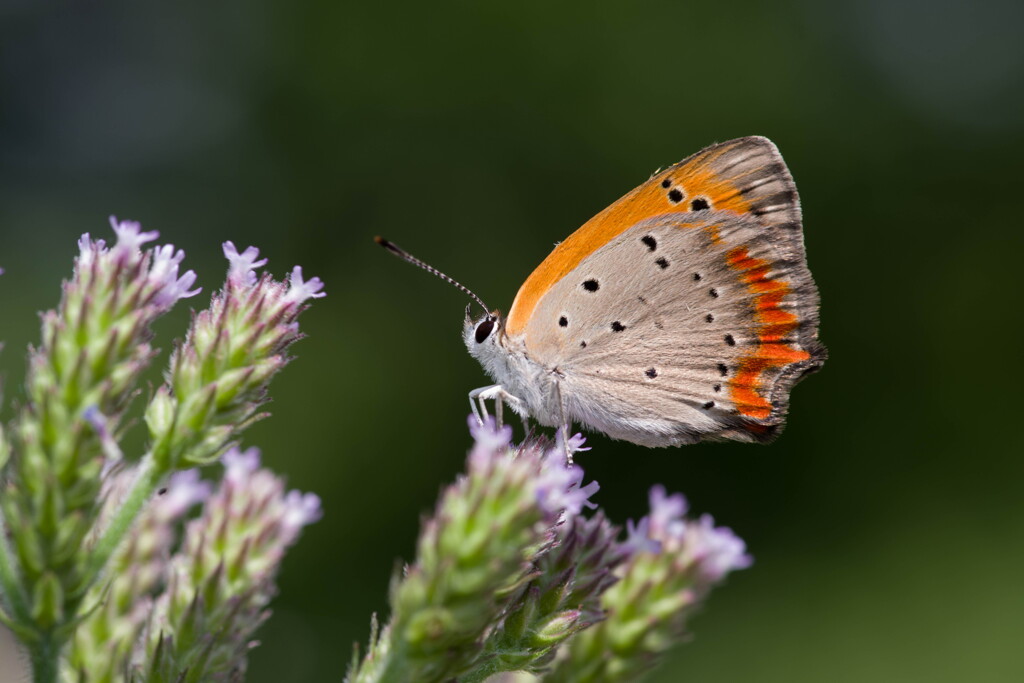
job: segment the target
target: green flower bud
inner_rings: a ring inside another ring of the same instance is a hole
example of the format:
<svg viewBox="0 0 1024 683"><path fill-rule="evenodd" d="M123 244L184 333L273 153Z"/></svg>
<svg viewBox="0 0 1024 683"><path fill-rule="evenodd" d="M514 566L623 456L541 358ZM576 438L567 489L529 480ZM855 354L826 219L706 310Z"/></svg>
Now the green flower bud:
<svg viewBox="0 0 1024 683"><path fill-rule="evenodd" d="M202 515L187 525L183 546L167 563L168 586L147 618L146 637L135 652L137 675L149 672L147 680L194 682L220 680L244 672L253 634L268 615L266 607L275 591L274 580L285 550L295 542L302 528L321 517L318 497L285 490L282 480L259 466L259 456L255 448L242 453L235 449L223 456L226 469L222 482L206 504Z"/></svg>
<svg viewBox="0 0 1024 683"><path fill-rule="evenodd" d="M64 284L59 307L41 315L42 341L29 352L25 402L10 432L0 430L0 484L0 590L11 628L28 645L37 681L54 681L62 651L68 654L65 671L70 680L124 681L128 655L137 640L150 596L165 577L163 563L174 536L169 522L136 519L156 489L174 469L216 459L239 433L260 416L270 376L284 365L286 346L300 337L296 320L307 299L323 296L319 279L304 281L297 267L287 284L254 277L254 249L240 255L225 248L232 265L224 291L214 299L211 309L196 316L189 336L210 352L200 356L187 340L175 355L167 384L156 391L145 412L153 449L119 477L124 461L117 441L126 408L139 391L139 378L155 353L150 325L181 299L194 295L194 272L178 273L184 254L169 245L146 249L157 233L143 233L137 223L112 221L118 240L112 247L83 235L73 277ZM255 533L222 564L209 559L225 548L191 547L198 573L179 591L190 607L178 611L178 640L157 648L156 672L166 663L176 666L174 642L200 644L193 662L206 662L225 643L234 656L219 659L235 667L246 643L239 639L258 627L273 589L273 573L285 549L318 509L307 497L279 494L270 513L265 506L235 513L249 524L241 531L228 523L227 537ZM245 621L228 636L222 628L227 614Z"/></svg>
<svg viewBox="0 0 1024 683"><path fill-rule="evenodd" d="M45 631L61 623L64 616L63 591L60 580L53 572L45 571L40 576L34 587L32 607L32 617L41 629Z"/></svg>
<svg viewBox="0 0 1024 683"><path fill-rule="evenodd" d="M424 523L417 546L417 560L391 590L392 621L371 644L365 660L349 672L348 682L481 680L484 674L536 660L573 631L579 613L564 609L552 614L538 614L540 584L543 580L543 559L558 540L558 529L586 503L595 486L580 487L582 470L565 468L564 448L552 448L553 455L540 445L516 450L509 446L510 430L472 424L476 445L469 455L467 473L444 491L433 516ZM488 637L497 632L504 634L503 639Z"/></svg>
<svg viewBox="0 0 1024 683"><path fill-rule="evenodd" d="M630 537L621 547L629 556L616 570L619 580L603 592L602 599L605 617L601 622L579 633L568 642L566 651L544 679L555 683L599 683L636 680L655 666L665 651L683 640L687 619L706 594L731 571L748 567L751 561L742 541L725 528L715 528L709 516L694 520L685 518L686 503L681 495L667 496L663 487L657 486L651 490L651 514L634 527L630 525Z"/></svg>

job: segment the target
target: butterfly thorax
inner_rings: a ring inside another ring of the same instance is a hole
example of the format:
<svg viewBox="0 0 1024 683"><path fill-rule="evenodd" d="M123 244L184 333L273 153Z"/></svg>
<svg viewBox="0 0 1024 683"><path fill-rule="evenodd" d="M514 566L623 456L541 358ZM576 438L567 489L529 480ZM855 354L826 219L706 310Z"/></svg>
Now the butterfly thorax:
<svg viewBox="0 0 1024 683"><path fill-rule="evenodd" d="M546 426L558 426L561 422L561 414L558 402L557 368L549 368L533 360L527 352L523 335L509 336L505 331L503 318L496 312L489 315L494 319L493 330L481 340L480 326L486 322L486 317L473 320L467 319L464 325L463 337L470 354L479 361L485 372L508 392L522 401L523 405L511 404L522 415L531 417Z"/></svg>

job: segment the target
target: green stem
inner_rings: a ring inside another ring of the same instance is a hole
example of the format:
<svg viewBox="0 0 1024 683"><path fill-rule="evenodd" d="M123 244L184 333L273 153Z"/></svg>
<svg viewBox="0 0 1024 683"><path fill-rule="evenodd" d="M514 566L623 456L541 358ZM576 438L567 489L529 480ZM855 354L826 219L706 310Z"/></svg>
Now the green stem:
<svg viewBox="0 0 1024 683"><path fill-rule="evenodd" d="M0 593L8 602L14 614L15 619L24 622L29 619L29 612L27 600L20 580L15 558L7 539L6 525L0 517Z"/></svg>
<svg viewBox="0 0 1024 683"><path fill-rule="evenodd" d="M459 678L459 683L481 683L486 680L491 676L497 673L507 671L504 667L492 660L479 665L473 670L464 675Z"/></svg>
<svg viewBox="0 0 1024 683"><path fill-rule="evenodd" d="M88 590L105 568L111 557L132 527L139 514L159 482L168 472L155 466L152 454L147 454L139 464L136 480L93 549L81 584L84 590Z"/></svg>
<svg viewBox="0 0 1024 683"><path fill-rule="evenodd" d="M52 631L40 635L38 639L28 644L34 683L56 683L58 679L60 662L59 657L62 643L56 639Z"/></svg>

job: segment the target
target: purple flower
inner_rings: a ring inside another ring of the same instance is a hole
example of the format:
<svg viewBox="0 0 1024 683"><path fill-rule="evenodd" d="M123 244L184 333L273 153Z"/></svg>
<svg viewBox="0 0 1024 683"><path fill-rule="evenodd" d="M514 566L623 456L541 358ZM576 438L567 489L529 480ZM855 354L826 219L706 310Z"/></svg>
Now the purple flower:
<svg viewBox="0 0 1024 683"><path fill-rule="evenodd" d="M320 497L312 493L303 493L297 490L293 490L288 492L284 500L285 510L281 522L282 536L286 544L291 544L298 535L302 528L321 519L323 514Z"/></svg>
<svg viewBox="0 0 1024 683"><path fill-rule="evenodd" d="M747 554L745 542L737 536L727 527L715 527L712 516L704 513L697 522L692 520L686 523L685 538L687 550L696 564L701 578L710 583L718 582L731 571L746 568L752 565L753 558Z"/></svg>
<svg viewBox="0 0 1024 683"><path fill-rule="evenodd" d="M652 487L649 494L650 510L650 533L652 538L663 540L681 535L683 530L683 517L688 509L688 505L683 495L679 492L668 497L665 487L659 484Z"/></svg>
<svg viewBox="0 0 1024 683"><path fill-rule="evenodd" d="M582 447L587 440L581 433L577 433L568 439L567 447L563 445L563 435L562 430L556 430L556 441L555 450L559 452L564 457L566 451L570 456L578 452L590 451L591 447Z"/></svg>
<svg viewBox="0 0 1024 683"><path fill-rule="evenodd" d="M314 277L307 281L303 281L301 266L296 265L293 270L289 280L289 289L283 300L286 306L297 306L309 298L320 298L327 295L322 290L324 286L323 282L318 277Z"/></svg>
<svg viewBox="0 0 1024 683"><path fill-rule="evenodd" d="M202 515L187 523L183 543L170 561L166 591L157 598L144 639L139 645L138 659L153 658L155 650L162 650L163 661L172 663L176 672L188 671L194 680L230 680L245 670L247 654L253 646L252 635L268 616L267 605L276 592L275 577L288 547L294 544L303 528L321 518L320 498L294 490L286 494L283 479L261 466L259 451L253 447L243 451L234 446L223 457L225 475L203 507ZM195 632L197 615L205 633L217 636L196 638ZM195 482L184 478L185 487Z"/></svg>
<svg viewBox="0 0 1024 683"><path fill-rule="evenodd" d="M650 529L650 518L645 516L641 519L639 523L634 524L633 520L627 520L627 539L620 546L623 551L629 556L641 553L661 553L661 543L651 538Z"/></svg>
<svg viewBox="0 0 1024 683"><path fill-rule="evenodd" d="M577 465L564 465L564 456L562 450L555 448L545 457L544 467L536 481L536 496L538 504L550 516L557 516L562 510L567 517L572 517L580 513L583 507L596 508L597 504L589 500L600 488L595 480L585 486L581 486L584 474L583 469Z"/></svg>
<svg viewBox="0 0 1024 683"><path fill-rule="evenodd" d="M241 451L237 447L233 447L223 455L223 463L225 467L225 480L233 485L240 486L255 472L260 468L260 450L254 447Z"/></svg>
<svg viewBox="0 0 1024 683"><path fill-rule="evenodd" d="M92 428L99 440L105 458L104 465L104 473L108 471L123 459L121 450L109 427L109 420L99 409L96 405L91 405L82 412L82 417Z"/></svg>
<svg viewBox="0 0 1024 683"><path fill-rule="evenodd" d="M627 537L620 547L636 561L645 554L665 555L674 559L681 571L690 577L691 585L698 595L708 590L732 571L749 567L753 560L746 552L746 544L727 527L714 527L713 517L705 514L697 520L684 518L688 507L685 498L680 494L668 495L663 485L655 485L650 492L650 514L635 524L630 520L627 524Z"/></svg>
<svg viewBox="0 0 1024 683"><path fill-rule="evenodd" d="M109 267L123 268L129 279L123 282L122 286L130 287L133 277L135 286L141 287L143 303L152 304L157 314L166 312L180 299L194 296L200 292L199 288L191 289L196 280L196 274L190 270L179 276L179 267L185 255L183 250L175 250L172 244L151 248L144 256L142 246L158 238L160 234L156 231L143 232L139 223L132 221L119 221L112 215L109 220L118 238L114 247L108 250L104 239L92 240L88 232L83 234L78 242L80 251L77 261L77 269L80 274L94 266L102 270ZM142 270L133 270L141 263Z"/></svg>
<svg viewBox="0 0 1024 683"><path fill-rule="evenodd" d="M250 246L240 253L232 242L223 242L223 252L229 263L225 286L212 296L210 306L195 315L184 342L172 355L168 384L161 388L150 405L147 419L154 441L176 445L158 453L173 468L208 464L217 459L267 400L267 387L273 376L291 360L285 353L289 345L301 337L297 320L304 308L301 303L310 297L321 297L323 284L317 277L303 283L300 268L293 274L290 291L288 283L275 280L270 274L257 275L255 268L265 264L257 248ZM173 278L179 254L170 249L157 252L158 273L167 273L164 293L186 296L193 279L190 272L181 278Z"/></svg>
<svg viewBox="0 0 1024 683"><path fill-rule="evenodd" d="M270 518L276 518L280 525L280 542L285 545L291 545L298 536L302 528L317 521L322 517L321 500L317 495L293 490L283 495L283 482L269 471L260 467L260 450L253 447L243 451L234 446L222 456L225 472L221 494L228 500L239 496L256 500L275 501L272 506L260 508Z"/></svg>
<svg viewBox="0 0 1024 683"><path fill-rule="evenodd" d="M753 560L746 552L746 544L727 527L715 527L713 517L705 514L697 520L683 518L689 507L681 494L668 495L663 485L655 485L649 495L651 511L635 525L630 519L627 525L628 535L622 546L632 554L646 552L678 554L689 565L693 566L700 580L705 583L716 583L731 571L749 567Z"/></svg>
<svg viewBox="0 0 1024 683"><path fill-rule="evenodd" d="M250 287L256 284L258 278L255 272L255 268L261 267L269 261L265 258L258 261L259 249L254 246L249 246L240 255L232 241L225 241L222 246L224 255L229 261L229 269L227 278L233 285Z"/></svg>
<svg viewBox="0 0 1024 683"><path fill-rule="evenodd" d="M143 245L158 238L160 233L156 231L142 232L140 223L133 221L120 221L112 214L109 218L112 227L117 236L117 241L112 251L118 259L123 259L140 253Z"/></svg>
<svg viewBox="0 0 1024 683"><path fill-rule="evenodd" d="M172 475L164 487L165 491L153 504L153 514L162 520L171 520L176 519L182 515L195 504L203 502L209 497L212 491L212 483L200 480L200 474L197 468L178 472Z"/></svg>
<svg viewBox="0 0 1024 683"><path fill-rule="evenodd" d="M517 458L530 463L534 469L532 477L536 502L546 516L555 518L564 513L569 518L579 514L584 507L596 508L597 504L589 500L600 488L596 481L583 486L584 471L578 466L565 464L565 450L558 441L555 447L549 449L550 441L528 443L516 448L511 447L512 428L506 424L498 429L495 419L489 416L482 424L471 414L468 418L469 429L476 443L470 454L471 468L484 467L498 458ZM582 450L583 437L578 434L569 440L570 453Z"/></svg>
<svg viewBox="0 0 1024 683"><path fill-rule="evenodd" d="M239 514L255 514L257 509L269 520L279 523L279 543L285 546L292 544L303 527L318 521L322 516L321 501L317 495L293 490L285 494L283 490L283 481L269 470L260 467L260 449L250 448L243 451L233 446L223 457L225 473L220 492L211 503L230 507L238 505L240 501L260 501L252 511L238 507L235 511Z"/></svg>
<svg viewBox="0 0 1024 683"><path fill-rule="evenodd" d="M173 245L167 244L154 249L148 277L150 281L158 290L154 299L154 304L161 308L169 308L180 299L194 296L200 292L202 288L189 289L195 282L197 277L194 271L189 270L179 277L178 272L179 266L185 255L183 249L175 251Z"/></svg>
<svg viewBox="0 0 1024 683"><path fill-rule="evenodd" d="M106 241L101 239L93 241L89 233L85 233L78 239L78 244L80 252L77 261L78 267L81 269L89 267L95 258L96 254L105 251L106 247Z"/></svg>
<svg viewBox="0 0 1024 683"><path fill-rule="evenodd" d="M475 444L470 456L471 461L478 461L487 460L507 450L510 445L513 431L509 425L504 425L498 429L495 419L489 415L482 425L474 415L469 415L468 420L470 432Z"/></svg>
<svg viewBox="0 0 1024 683"><path fill-rule="evenodd" d="M285 311L285 316L293 318L297 314L299 306L308 299L326 296L322 290L324 285L320 278L314 277L307 281L303 279L301 266L295 266L290 276L286 291L284 284L268 280L262 286L254 269L267 263L267 259L258 260L259 250L253 246L248 247L245 251L239 254L235 246L230 240L223 244L224 255L229 261L228 284L237 287L254 287L260 285L270 307L275 312ZM292 331L297 332L297 326L294 321L281 323Z"/></svg>

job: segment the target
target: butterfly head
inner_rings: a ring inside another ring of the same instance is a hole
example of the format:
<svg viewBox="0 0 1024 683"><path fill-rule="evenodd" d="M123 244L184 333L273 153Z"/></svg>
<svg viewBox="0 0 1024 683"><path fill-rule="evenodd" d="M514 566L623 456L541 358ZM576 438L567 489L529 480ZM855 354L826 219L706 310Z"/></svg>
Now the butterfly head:
<svg viewBox="0 0 1024 683"><path fill-rule="evenodd" d="M474 316L472 310L471 305L467 305L465 315L463 333L464 341L472 354L476 355L474 349L478 350L482 347L493 346L502 330L503 320L499 310Z"/></svg>
<svg viewBox="0 0 1024 683"><path fill-rule="evenodd" d="M469 305L467 306L463 329L463 340L470 354L475 358L486 368L490 368L508 354L501 341L504 334L504 321L499 311L495 311L474 316Z"/></svg>

